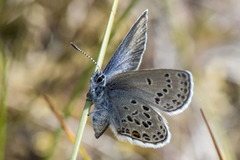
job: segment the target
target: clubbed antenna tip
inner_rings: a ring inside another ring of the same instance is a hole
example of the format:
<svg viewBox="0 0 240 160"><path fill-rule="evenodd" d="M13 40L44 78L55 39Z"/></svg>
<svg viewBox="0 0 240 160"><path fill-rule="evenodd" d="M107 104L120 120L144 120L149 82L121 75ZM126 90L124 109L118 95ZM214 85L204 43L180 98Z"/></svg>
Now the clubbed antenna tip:
<svg viewBox="0 0 240 160"><path fill-rule="evenodd" d="M101 69L95 60L83 51L77 47L74 43L70 42L70 43L75 49L79 51L87 57L98 67L99 71L101 71Z"/></svg>

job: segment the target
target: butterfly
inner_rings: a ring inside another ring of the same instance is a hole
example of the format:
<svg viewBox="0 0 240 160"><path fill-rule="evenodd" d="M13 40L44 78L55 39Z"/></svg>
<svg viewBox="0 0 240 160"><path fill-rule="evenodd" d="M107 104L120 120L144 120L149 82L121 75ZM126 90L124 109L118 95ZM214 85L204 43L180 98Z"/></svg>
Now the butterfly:
<svg viewBox="0 0 240 160"><path fill-rule="evenodd" d="M138 70L142 60L142 57L146 47L147 35L147 17L148 9L137 20L120 44L104 70L105 71L98 70L93 74L90 80L90 88L87 96L88 100L91 100L95 106L91 113L92 119L92 123L96 138L99 138L106 130L110 126L113 132L119 140L128 141L133 144L143 147L157 148L165 145L170 142L171 135L165 119L159 112L171 115L178 114L187 108L191 100L193 93L193 79L192 74L188 71L183 70L167 69Z"/></svg>

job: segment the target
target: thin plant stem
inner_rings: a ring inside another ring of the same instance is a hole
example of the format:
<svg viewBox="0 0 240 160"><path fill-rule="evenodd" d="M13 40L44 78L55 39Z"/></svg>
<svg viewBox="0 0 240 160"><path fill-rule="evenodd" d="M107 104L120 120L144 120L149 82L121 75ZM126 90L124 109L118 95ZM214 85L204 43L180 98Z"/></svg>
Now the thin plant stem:
<svg viewBox="0 0 240 160"><path fill-rule="evenodd" d="M74 143L75 139L75 136L71 129L68 127L64 120L64 119L58 111L54 106L52 102L50 100L47 95L43 94L42 94L49 107L55 115L58 120L60 123L63 129L71 141ZM79 151L81 154L84 160L91 160L91 159L88 155L87 153L82 146L80 146Z"/></svg>
<svg viewBox="0 0 240 160"><path fill-rule="evenodd" d="M204 113L202 109L200 109L201 114L204 120L209 132L213 142L219 158L221 160L223 160L223 158L221 154L221 152L218 146L215 138L209 125Z"/></svg>
<svg viewBox="0 0 240 160"><path fill-rule="evenodd" d="M97 63L100 67L102 66L103 62L107 47L110 37L111 31L113 24L117 8L118 4L118 0L114 0L114 1L111 12L110 16L106 30L103 41L101 47ZM97 68L97 66L95 69L96 72Z"/></svg>
<svg viewBox="0 0 240 160"><path fill-rule="evenodd" d="M140 0L131 0L131 1L128 6L123 12L122 14L117 21L116 21L114 26L111 32L110 38L110 42L111 40L114 36L116 33L118 29L121 25L123 23L124 23L126 18L130 12L136 5L139 1Z"/></svg>
<svg viewBox="0 0 240 160"><path fill-rule="evenodd" d="M1 70L1 89L1 94L0 111L0 159L4 159L5 146L6 140L7 121L7 107L6 103L7 91L6 71L6 64L7 62L6 57L2 43L1 42L0 50L2 57L1 56L2 62L2 66L0 66Z"/></svg>
<svg viewBox="0 0 240 160"><path fill-rule="evenodd" d="M87 120L89 110L92 104L92 102L88 100L87 99L83 110L83 111L81 119L79 125L75 141L71 157L71 160L76 160L79 147L81 143L81 138L82 140L83 133ZM114 19L116 12L118 4L118 0L114 0L110 16L106 30L102 44L99 55L98 60L97 62L100 67L102 66L104 57L105 55L106 50L110 35L112 26L114 21ZM96 66L95 70L97 70L99 68Z"/></svg>
<svg viewBox="0 0 240 160"><path fill-rule="evenodd" d="M71 112L77 101L78 96L81 94L85 87L84 86L88 83L89 79L86 77L90 76L90 72L94 71L93 70L93 65L90 65L82 74L82 75L86 75L82 78L81 78L75 87L70 99L64 108L65 108L63 112L63 118L66 119L70 116ZM54 132L54 137L53 142L50 148L48 153L44 159L44 160L48 160L52 159L52 157L54 150L55 146L57 145L59 136L61 131L62 131L59 126ZM84 157L83 155L83 159L85 160ZM73 144L75 140L76 139L74 139Z"/></svg>

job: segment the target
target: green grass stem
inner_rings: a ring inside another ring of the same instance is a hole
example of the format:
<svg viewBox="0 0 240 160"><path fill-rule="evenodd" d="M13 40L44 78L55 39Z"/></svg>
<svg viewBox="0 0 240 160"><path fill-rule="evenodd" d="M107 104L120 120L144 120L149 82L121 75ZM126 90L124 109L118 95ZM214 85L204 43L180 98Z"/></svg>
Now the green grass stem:
<svg viewBox="0 0 240 160"><path fill-rule="evenodd" d="M4 159L5 147L6 139L7 121L7 107L6 103L7 91L6 71L6 64L7 62L5 53L4 48L4 47L1 42L0 47L1 57L2 63L1 61L2 66L0 66L1 68L1 89L0 110L0 160Z"/></svg>
<svg viewBox="0 0 240 160"><path fill-rule="evenodd" d="M88 115L87 117L90 108L92 104L92 102L87 100L84 107L81 119L79 125L75 141L71 157L71 160L76 160L79 147L81 143L81 138L82 140L83 132L87 121ZM102 66L106 50L109 40L112 26L114 21L114 19L116 12L118 4L118 0L114 0L110 16L107 27L102 44L99 55L98 60L97 62L100 67ZM95 69L96 71L97 69L97 65Z"/></svg>

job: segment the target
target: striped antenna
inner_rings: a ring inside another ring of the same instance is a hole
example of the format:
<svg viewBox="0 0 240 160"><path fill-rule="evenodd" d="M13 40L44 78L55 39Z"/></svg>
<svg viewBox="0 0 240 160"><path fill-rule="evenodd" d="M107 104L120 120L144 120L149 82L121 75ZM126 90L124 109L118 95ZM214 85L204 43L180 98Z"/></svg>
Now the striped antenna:
<svg viewBox="0 0 240 160"><path fill-rule="evenodd" d="M100 67L95 60L83 51L77 47L74 43L70 42L70 43L74 48L82 53L87 57L98 67L99 71L101 71L101 68Z"/></svg>

